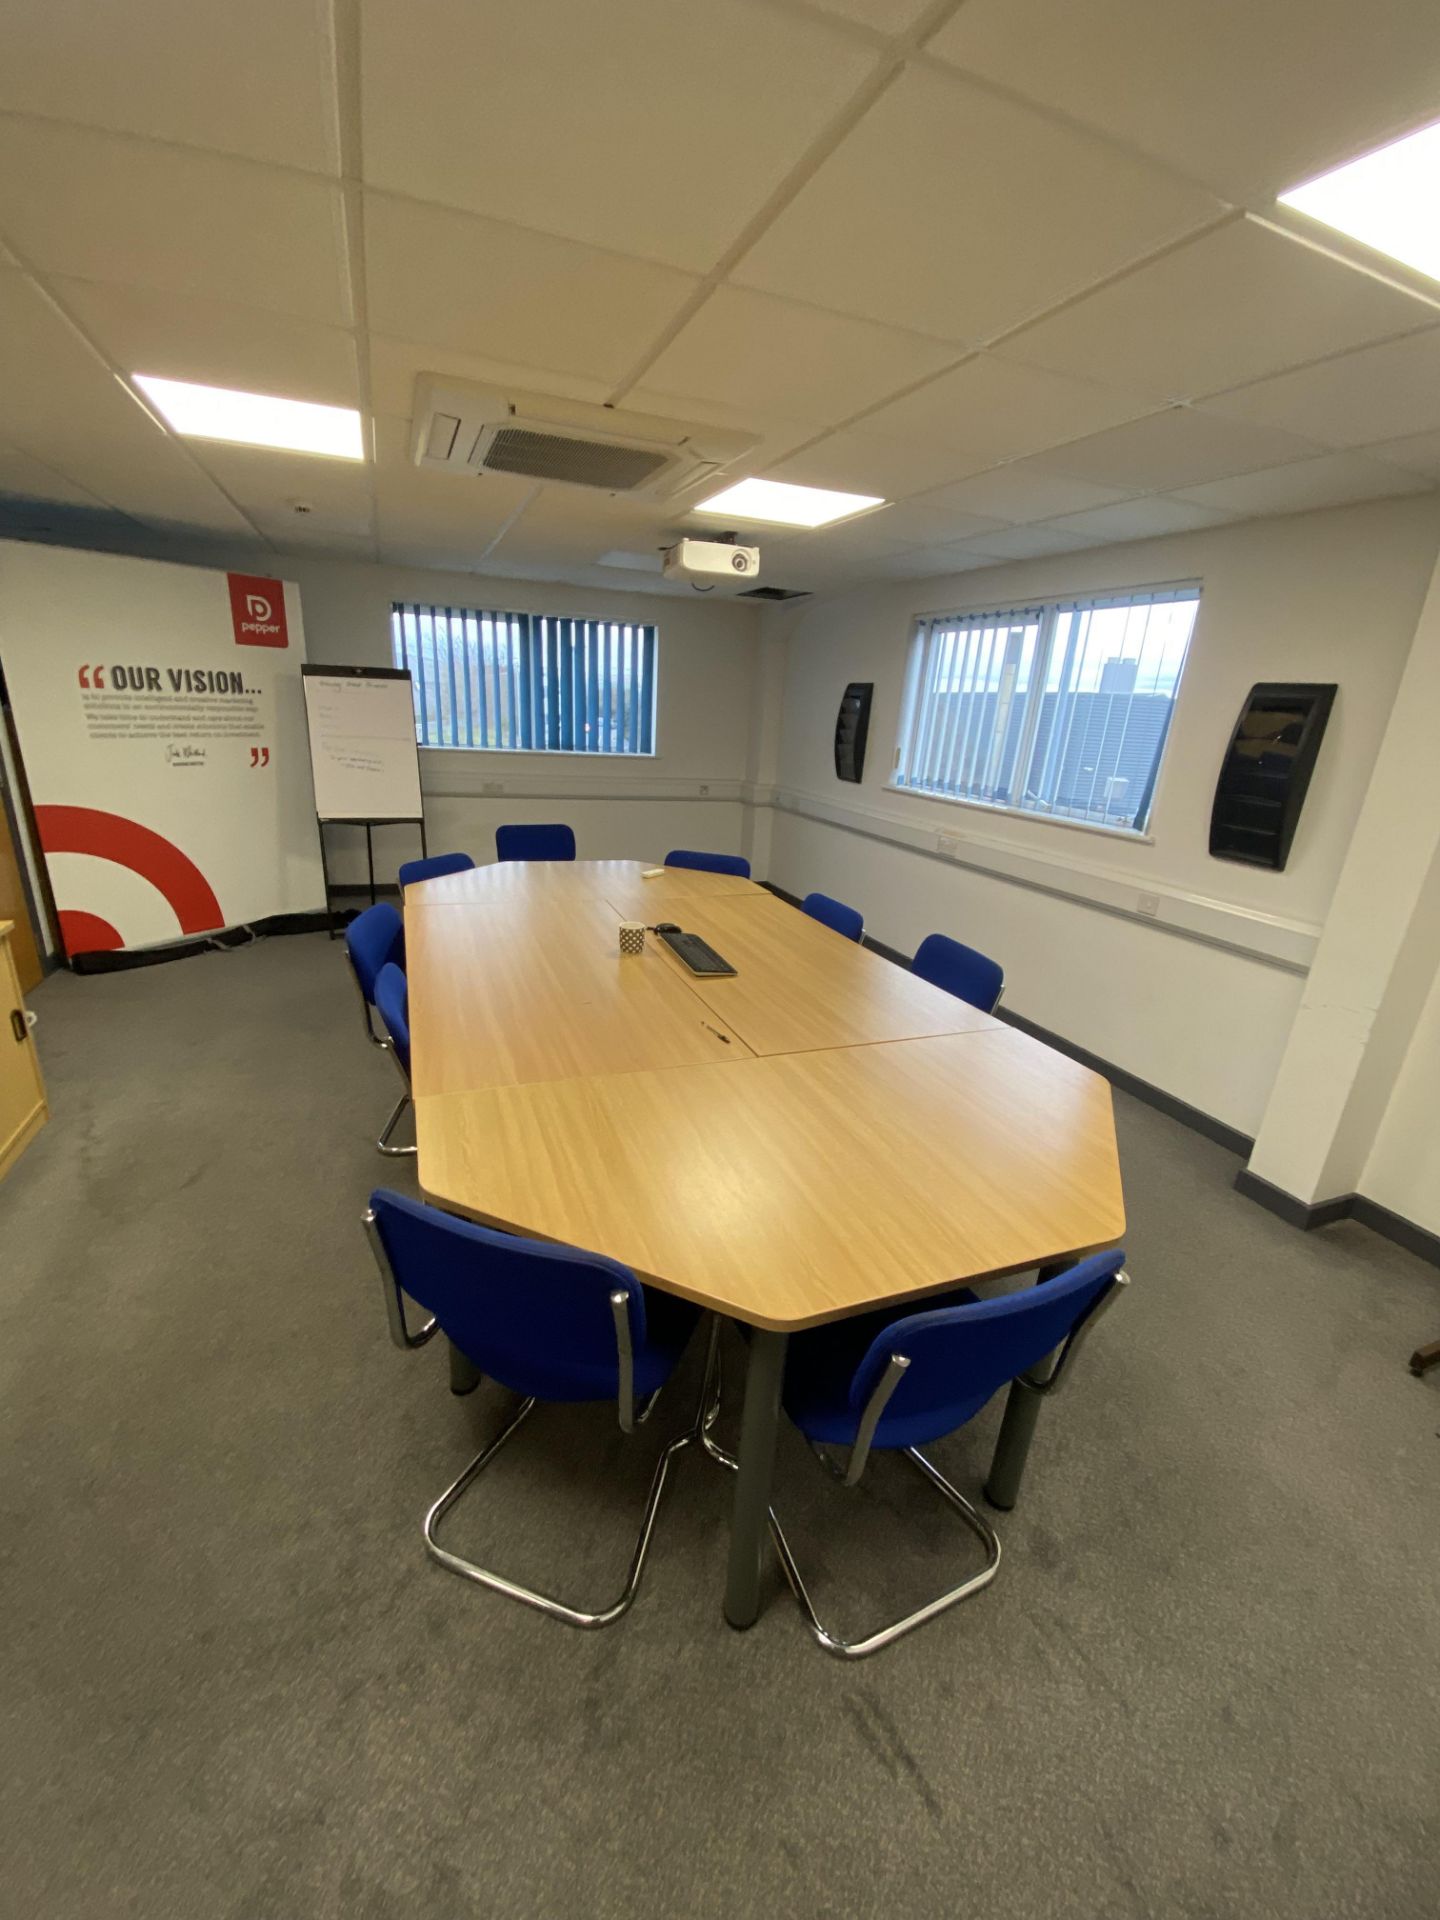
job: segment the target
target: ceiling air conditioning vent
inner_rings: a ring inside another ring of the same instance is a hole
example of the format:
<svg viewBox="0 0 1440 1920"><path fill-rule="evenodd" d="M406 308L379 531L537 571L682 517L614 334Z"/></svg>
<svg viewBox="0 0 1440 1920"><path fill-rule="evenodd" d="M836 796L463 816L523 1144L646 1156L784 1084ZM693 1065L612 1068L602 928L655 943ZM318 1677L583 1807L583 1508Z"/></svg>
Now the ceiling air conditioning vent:
<svg viewBox="0 0 1440 1920"><path fill-rule="evenodd" d="M711 484L755 445L754 437L690 422L639 414L549 396L512 392L422 374L417 381L411 440L415 464L429 469L474 475L495 472L551 483L580 486L637 499L673 500Z"/></svg>
<svg viewBox="0 0 1440 1920"><path fill-rule="evenodd" d="M537 432L522 428L503 428L492 438L483 463L486 470L505 472L541 480L596 487L611 491L630 492L651 479L668 463L666 454Z"/></svg>

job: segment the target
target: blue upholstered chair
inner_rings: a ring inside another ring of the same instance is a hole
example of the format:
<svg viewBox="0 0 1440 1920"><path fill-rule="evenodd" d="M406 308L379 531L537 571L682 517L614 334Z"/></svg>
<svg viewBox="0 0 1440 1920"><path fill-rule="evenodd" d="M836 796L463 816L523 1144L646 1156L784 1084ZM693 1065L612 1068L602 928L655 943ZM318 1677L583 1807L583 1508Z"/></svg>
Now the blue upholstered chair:
<svg viewBox="0 0 1440 1920"><path fill-rule="evenodd" d="M912 961L911 972L984 1012L991 1013L999 1003L1003 991L1004 973L999 964L972 948L936 932L923 940Z"/></svg>
<svg viewBox="0 0 1440 1920"><path fill-rule="evenodd" d="M989 1584L999 1566L1001 1546L989 1523L918 1449L951 1433L977 1415L1000 1388L1015 1379L1037 1394L1052 1394L1066 1377L1081 1340L1128 1280L1119 1250L1089 1257L1067 1271L1021 1291L983 1300L962 1288L923 1310L903 1315L891 1309L834 1322L791 1337L783 1390L784 1410L834 1474L853 1487L874 1450L901 1450L986 1546L986 1561L981 1570L911 1613L857 1640L843 1640L821 1624L775 1512L770 1514L772 1533L785 1574L814 1636L828 1652L852 1659L873 1653ZM850 1448L846 1466L834 1465L821 1450L830 1445ZM1058 1358L1047 1368L1042 1363L1058 1348Z"/></svg>
<svg viewBox="0 0 1440 1920"><path fill-rule="evenodd" d="M392 1111L376 1144L379 1151L390 1158L416 1154L416 1145L396 1147L389 1144L393 1132L411 1101L410 1080L410 1035L408 1017L408 987L405 975L393 961L382 967L375 981L375 1004L386 1027L388 1038L386 1043L404 1084L404 1090Z"/></svg>
<svg viewBox="0 0 1440 1920"><path fill-rule="evenodd" d="M387 1043L375 1030L372 1018L375 982L381 969L389 962L404 967L403 921L394 906L381 902L360 913L345 929L345 945L353 976L360 995L366 1036L375 1046L382 1047Z"/></svg>
<svg viewBox="0 0 1440 1920"><path fill-rule="evenodd" d="M801 910L849 940L860 941L863 931L863 916L856 910L831 897L819 892L812 892L801 901Z"/></svg>
<svg viewBox="0 0 1440 1920"><path fill-rule="evenodd" d="M402 890L415 883L473 869L476 864L472 857L462 852L451 852L409 861L400 864L398 876Z"/></svg>
<svg viewBox="0 0 1440 1920"><path fill-rule="evenodd" d="M615 1402L621 1429L628 1433L645 1420L670 1377L700 1317L699 1308L642 1285L628 1269L600 1255L514 1237L451 1216L435 1208L384 1190L373 1192L365 1222L382 1280L391 1338L401 1348L416 1348L439 1330L482 1373L521 1397L521 1403L498 1434L429 1509L422 1528L428 1551L445 1569L571 1625L601 1628L626 1612L639 1586L670 1461L681 1448L702 1437L706 1394L692 1426L660 1453L626 1583L617 1601L596 1610L581 1609L526 1587L445 1549L436 1538L440 1522L530 1414L537 1402ZM406 1322L405 1295L432 1315L427 1324L412 1333Z"/></svg>
<svg viewBox="0 0 1440 1920"><path fill-rule="evenodd" d="M573 828L563 824L509 824L496 828L497 857L501 861L574 861L576 857L576 843Z"/></svg>
<svg viewBox="0 0 1440 1920"><path fill-rule="evenodd" d="M681 849L675 849L666 855L664 863L665 867L689 869L750 879L750 862L742 856Z"/></svg>

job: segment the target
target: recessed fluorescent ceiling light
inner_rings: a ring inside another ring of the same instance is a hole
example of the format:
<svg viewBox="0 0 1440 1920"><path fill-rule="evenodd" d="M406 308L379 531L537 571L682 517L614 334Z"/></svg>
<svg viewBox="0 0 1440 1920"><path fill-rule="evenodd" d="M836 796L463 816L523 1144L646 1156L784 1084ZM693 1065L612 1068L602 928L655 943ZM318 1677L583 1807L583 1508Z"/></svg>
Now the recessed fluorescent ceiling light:
<svg viewBox="0 0 1440 1920"><path fill-rule="evenodd" d="M1433 278L1440 279L1440 126L1439 122L1281 195L1280 201Z"/></svg>
<svg viewBox="0 0 1440 1920"><path fill-rule="evenodd" d="M364 459L360 416L357 410L135 374L135 382L176 432L185 436L358 460Z"/></svg>
<svg viewBox="0 0 1440 1920"><path fill-rule="evenodd" d="M697 512L771 524L815 528L884 504L883 497L862 495L754 478L743 480L696 506Z"/></svg>

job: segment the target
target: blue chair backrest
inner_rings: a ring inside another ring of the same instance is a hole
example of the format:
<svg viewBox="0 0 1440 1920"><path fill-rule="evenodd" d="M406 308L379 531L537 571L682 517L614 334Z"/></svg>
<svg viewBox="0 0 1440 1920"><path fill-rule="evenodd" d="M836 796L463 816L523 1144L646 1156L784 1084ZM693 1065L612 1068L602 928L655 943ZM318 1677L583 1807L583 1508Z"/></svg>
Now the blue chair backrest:
<svg viewBox="0 0 1440 1920"><path fill-rule="evenodd" d="M498 827L496 831L497 856L500 861L531 860L543 861L576 860L576 843L573 828L563 824L512 824Z"/></svg>
<svg viewBox="0 0 1440 1920"><path fill-rule="evenodd" d="M742 856L680 849L667 853L664 863L666 867L688 869L747 878L751 875L750 862Z"/></svg>
<svg viewBox="0 0 1440 1920"><path fill-rule="evenodd" d="M644 1348L646 1333L644 1289L628 1269L605 1257L500 1233L387 1190L373 1192L370 1203L395 1277L404 1292L435 1316L445 1334L486 1374L514 1392L550 1400L615 1399L619 1390L615 1324L609 1297L618 1288L627 1294L631 1343L637 1354Z"/></svg>
<svg viewBox="0 0 1440 1920"><path fill-rule="evenodd" d="M860 941L863 930L863 917L858 911L831 897L819 892L811 892L801 903L801 910L851 941Z"/></svg>
<svg viewBox="0 0 1440 1920"><path fill-rule="evenodd" d="M452 852L404 862L399 868L399 880L402 890L413 883L473 869L476 863L472 857L462 852Z"/></svg>
<svg viewBox="0 0 1440 1920"><path fill-rule="evenodd" d="M348 956L366 1002L373 1005L375 1000L375 982L383 966L392 963L403 969L404 961L403 921L395 907L383 901L367 909L356 917L344 931Z"/></svg>
<svg viewBox="0 0 1440 1920"><path fill-rule="evenodd" d="M376 980L375 1001L390 1037L396 1056L408 1077L410 1069L410 1033L408 1019L408 990L406 977L399 967L391 963L382 968Z"/></svg>
<svg viewBox="0 0 1440 1920"><path fill-rule="evenodd" d="M985 1012L992 1012L998 1002L1004 982L1003 968L976 950L937 932L923 939L912 961L912 973Z"/></svg>
<svg viewBox="0 0 1440 1920"><path fill-rule="evenodd" d="M1001 1386L1033 1367L1062 1343L1107 1291L1125 1261L1122 1251L1111 1251L1089 1257L1059 1276L1010 1294L896 1319L873 1340L852 1378L850 1408L859 1414L882 1376L892 1354L903 1354L911 1362L881 1416L873 1444L881 1449L920 1445L952 1431L979 1411Z"/></svg>

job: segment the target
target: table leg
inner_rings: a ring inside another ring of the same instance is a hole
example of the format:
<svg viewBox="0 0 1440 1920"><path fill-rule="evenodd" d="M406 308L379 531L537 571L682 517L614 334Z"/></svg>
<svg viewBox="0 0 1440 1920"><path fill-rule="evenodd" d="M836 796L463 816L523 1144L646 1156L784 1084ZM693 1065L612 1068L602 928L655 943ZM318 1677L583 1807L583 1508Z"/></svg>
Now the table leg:
<svg viewBox="0 0 1440 1920"><path fill-rule="evenodd" d="M1043 1396L1018 1378L1012 1383L984 1492L989 1505L1008 1512L1015 1506L1022 1482ZM1039 1269L1036 1285L1041 1284L1068 1269L1061 1264Z"/></svg>
<svg viewBox="0 0 1440 1920"><path fill-rule="evenodd" d="M481 1382L483 1376L468 1356L452 1343L446 1342L449 1346L449 1367L451 1392L457 1395L464 1395L473 1391Z"/></svg>
<svg viewBox="0 0 1440 1920"><path fill-rule="evenodd" d="M750 1627L758 1617L760 1575L766 1539L781 1390L788 1337L780 1332L754 1328L750 1338L724 1607L727 1624L738 1630Z"/></svg>

